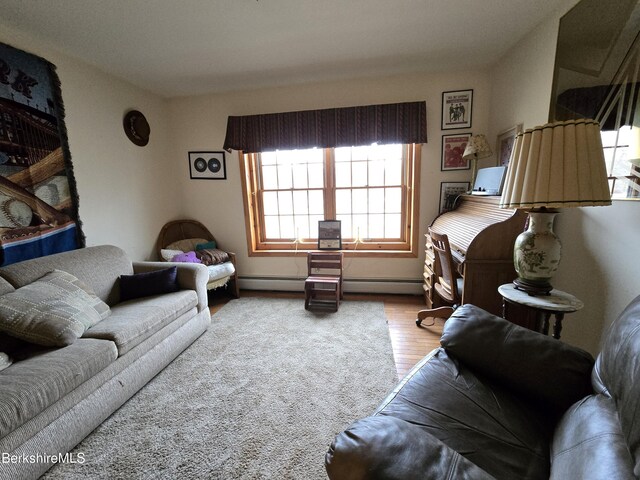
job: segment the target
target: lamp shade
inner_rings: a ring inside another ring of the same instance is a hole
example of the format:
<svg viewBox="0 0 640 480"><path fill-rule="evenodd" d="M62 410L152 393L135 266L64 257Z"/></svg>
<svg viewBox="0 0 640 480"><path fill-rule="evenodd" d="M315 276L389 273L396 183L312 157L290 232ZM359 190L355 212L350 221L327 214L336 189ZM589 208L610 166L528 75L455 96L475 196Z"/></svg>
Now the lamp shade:
<svg viewBox="0 0 640 480"><path fill-rule="evenodd" d="M486 138L484 134L479 134L471 137L466 147L462 157L464 160L479 159L485 158L491 155L492 153Z"/></svg>
<svg viewBox="0 0 640 480"><path fill-rule="evenodd" d="M588 119L581 119L546 124L526 131L517 135L500 204L501 208L532 208L547 207L551 208L611 205L611 199L599 126L598 122Z"/></svg>

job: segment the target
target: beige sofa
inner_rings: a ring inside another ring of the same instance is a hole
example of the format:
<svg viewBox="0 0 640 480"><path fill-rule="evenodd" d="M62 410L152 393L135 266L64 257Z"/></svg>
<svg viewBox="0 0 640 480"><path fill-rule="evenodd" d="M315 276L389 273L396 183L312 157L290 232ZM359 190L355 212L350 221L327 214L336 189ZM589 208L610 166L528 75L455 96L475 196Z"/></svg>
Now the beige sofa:
<svg viewBox="0 0 640 480"><path fill-rule="evenodd" d="M211 320L207 302L206 284L209 275L204 265L182 264L177 266L178 291L120 302L120 276L164 268L167 264L152 262L132 262L121 249L111 246L97 246L39 258L0 268L0 296L33 282L54 269L70 273L91 288L110 308L110 315L83 333L82 337L65 347L23 347L20 358L0 372L0 479L12 480L38 477L78 443L175 358L207 329ZM1 333L5 345L13 339Z"/></svg>

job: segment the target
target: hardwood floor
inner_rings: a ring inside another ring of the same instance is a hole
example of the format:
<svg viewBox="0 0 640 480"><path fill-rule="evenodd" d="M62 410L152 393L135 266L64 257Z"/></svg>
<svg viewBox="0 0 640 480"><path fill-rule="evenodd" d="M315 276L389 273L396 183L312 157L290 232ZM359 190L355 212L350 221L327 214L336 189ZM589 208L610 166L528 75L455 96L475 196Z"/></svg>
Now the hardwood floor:
<svg viewBox="0 0 640 480"><path fill-rule="evenodd" d="M430 323L430 319L425 319L422 327L417 327L415 323L416 313L425 307L422 296L404 295L355 294L345 293L344 300L356 301L361 300L372 300L383 301L391 339L396 367L400 379L424 356L439 345L439 340L442 333L443 320L436 318L434 326L425 326ZM304 302L304 294L293 292L255 291L242 290L241 297L297 298ZM209 298L210 308L212 315L233 298L223 293L214 293Z"/></svg>

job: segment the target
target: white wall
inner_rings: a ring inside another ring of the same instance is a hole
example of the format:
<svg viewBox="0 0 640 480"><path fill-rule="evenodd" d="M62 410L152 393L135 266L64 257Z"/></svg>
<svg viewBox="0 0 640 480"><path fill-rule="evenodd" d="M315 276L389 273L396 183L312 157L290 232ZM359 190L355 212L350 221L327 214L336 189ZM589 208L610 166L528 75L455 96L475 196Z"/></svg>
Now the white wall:
<svg viewBox="0 0 640 480"><path fill-rule="evenodd" d="M563 244L563 255L559 271L553 282L555 287L573 294L585 302L584 310L565 316L562 339L597 354L603 330L640 291L640 278L637 258L634 251L640 243L640 202L614 201L613 206L566 209L556 218L555 229ZM524 123L524 129L547 123L548 119L559 18L575 4L577 0L565 0L559 4L557 13L539 26L501 59L491 73L492 97L490 120L492 139L500 131L518 123Z"/></svg>
<svg viewBox="0 0 640 480"><path fill-rule="evenodd" d="M420 258L400 259L378 258L347 258L344 277L360 279L409 279L418 282L422 277L424 256L422 236L438 211L440 181L470 181L470 170L440 172L441 134L462 132L486 133L488 128L489 85L487 72L454 72L445 74L418 74L369 79L360 79L223 94L171 99L170 104L171 128L175 142L172 149L172 160L177 167L176 178L180 183L188 215L201 221L209 227L222 245L237 252L240 276L275 277L300 277L306 274L306 256L269 258L248 256L238 156L237 151L226 155L227 181L189 180L187 152L195 150L221 150L224 140L228 115L242 115L398 102L427 100L428 143L422 149L420 207ZM472 129L440 131L441 97L442 91L474 88L474 104ZM421 291L421 287L416 284L413 288Z"/></svg>
<svg viewBox="0 0 640 480"><path fill-rule="evenodd" d="M121 247L134 259L145 259L151 256L154 244L160 229L165 222L176 217L181 209L180 198L171 175L167 152L169 140L167 105L164 100L90 66L51 49L44 43L20 33L10 27L2 26L0 30L0 41L43 57L55 65L61 81L69 143L79 195L79 212L88 246L102 244L113 244ZM137 109L144 113L151 127L150 142L145 148L133 145L124 134L121 120L128 109Z"/></svg>

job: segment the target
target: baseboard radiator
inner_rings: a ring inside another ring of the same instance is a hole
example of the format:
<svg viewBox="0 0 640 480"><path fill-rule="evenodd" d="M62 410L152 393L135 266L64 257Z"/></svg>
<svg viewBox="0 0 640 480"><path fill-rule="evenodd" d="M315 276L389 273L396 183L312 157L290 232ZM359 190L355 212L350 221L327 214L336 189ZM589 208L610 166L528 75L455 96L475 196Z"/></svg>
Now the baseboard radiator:
<svg viewBox="0 0 640 480"><path fill-rule="evenodd" d="M411 294L419 295L423 294L422 280L418 279L344 279L344 292L349 293ZM240 289L253 290L284 291L300 292L304 291L304 282L305 278L282 277L240 276L239 281Z"/></svg>

